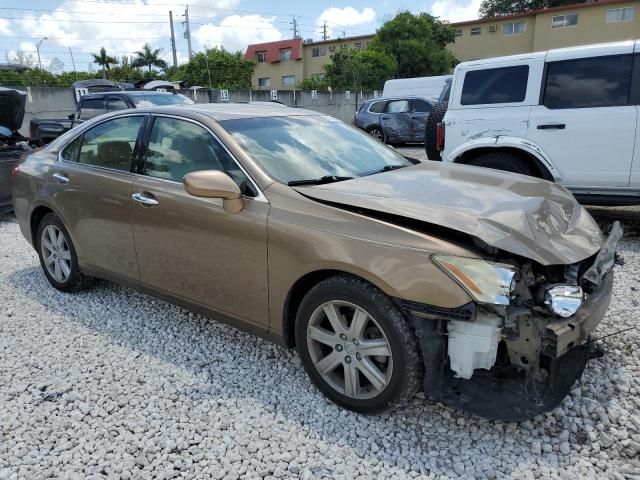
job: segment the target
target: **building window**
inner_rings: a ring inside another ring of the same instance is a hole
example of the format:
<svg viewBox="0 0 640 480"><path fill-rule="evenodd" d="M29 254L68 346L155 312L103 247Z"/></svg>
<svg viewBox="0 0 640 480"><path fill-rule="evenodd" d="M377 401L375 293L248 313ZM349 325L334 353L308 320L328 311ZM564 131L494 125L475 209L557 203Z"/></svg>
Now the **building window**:
<svg viewBox="0 0 640 480"><path fill-rule="evenodd" d="M543 104L550 109L589 108L619 106L628 105L633 65L633 55L615 55L613 56L599 57L547 63L547 74L544 92Z"/></svg>
<svg viewBox="0 0 640 480"><path fill-rule="evenodd" d="M318 57L325 56L326 54L326 47L322 46L324 47L314 47L312 50L312 57Z"/></svg>
<svg viewBox="0 0 640 480"><path fill-rule="evenodd" d="M455 29L454 32L455 37L461 37L463 33L462 29Z"/></svg>
<svg viewBox="0 0 640 480"><path fill-rule="evenodd" d="M481 27L472 27L470 30L470 35L473 36L480 35L481 33Z"/></svg>
<svg viewBox="0 0 640 480"><path fill-rule="evenodd" d="M470 71L465 74L461 97L461 105L474 105L508 103L518 103L524 101L526 95L529 69L528 65L486 69Z"/></svg>
<svg viewBox="0 0 640 480"><path fill-rule="evenodd" d="M265 77L261 78L258 78L258 86L261 87L269 87L271 86L271 82L270 77Z"/></svg>
<svg viewBox="0 0 640 480"><path fill-rule="evenodd" d="M360 42L356 42L358 43L355 43L355 48L360 49L362 48L362 44Z"/></svg>
<svg viewBox="0 0 640 480"><path fill-rule="evenodd" d="M503 24L503 35L508 36L524 34L525 32L525 24L524 20L519 22L511 22Z"/></svg>
<svg viewBox="0 0 640 480"><path fill-rule="evenodd" d="M325 73L316 73L318 74L313 74L311 75L311 79L317 81L324 81L325 79Z"/></svg>
<svg viewBox="0 0 640 480"><path fill-rule="evenodd" d="M266 58L266 51L261 51L256 53L256 59L257 63L264 63L267 61Z"/></svg>
<svg viewBox="0 0 640 480"><path fill-rule="evenodd" d="M289 75L287 76L283 76L282 79L282 85L286 87L294 87L296 84L296 79L295 75Z"/></svg>
<svg viewBox="0 0 640 480"><path fill-rule="evenodd" d="M286 48L288 49L281 49L280 52L280 60L283 61L287 61L291 60L292 56L292 53L291 48Z"/></svg>
<svg viewBox="0 0 640 480"><path fill-rule="evenodd" d="M552 17L552 28L559 28L572 27L578 25L578 14L569 14L565 15L557 15Z"/></svg>
<svg viewBox="0 0 640 480"><path fill-rule="evenodd" d="M627 7L623 8L607 9L606 23L614 23L629 22L634 20L635 16L635 7Z"/></svg>

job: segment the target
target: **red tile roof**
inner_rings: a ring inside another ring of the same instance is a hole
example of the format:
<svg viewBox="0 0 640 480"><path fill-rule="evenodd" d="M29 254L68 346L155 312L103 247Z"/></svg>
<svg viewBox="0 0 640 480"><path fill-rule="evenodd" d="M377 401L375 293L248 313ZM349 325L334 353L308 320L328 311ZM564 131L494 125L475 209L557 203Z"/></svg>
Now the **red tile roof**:
<svg viewBox="0 0 640 480"><path fill-rule="evenodd" d="M256 60L256 54L259 52L266 52L266 62L273 63L280 61L280 50L284 49L291 48L291 60L297 60L301 58L302 46L302 39L296 38L298 39L293 39L262 43L249 45L244 56L245 60Z"/></svg>

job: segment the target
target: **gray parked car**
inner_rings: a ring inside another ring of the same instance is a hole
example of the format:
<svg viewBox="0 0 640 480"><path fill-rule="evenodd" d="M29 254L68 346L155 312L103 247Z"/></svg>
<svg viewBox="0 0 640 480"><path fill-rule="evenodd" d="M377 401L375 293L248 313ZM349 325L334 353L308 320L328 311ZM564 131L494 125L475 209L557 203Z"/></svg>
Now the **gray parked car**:
<svg viewBox="0 0 640 480"><path fill-rule="evenodd" d="M11 176L14 168L18 163L25 151L26 139L19 134L18 130L22 123L25 111L26 93L11 89L0 87L0 215L12 210L12 180Z"/></svg>
<svg viewBox="0 0 640 480"><path fill-rule="evenodd" d="M379 98L365 101L356 114L354 121L355 125L381 141L392 144L401 143L410 143L414 142L423 143L427 118L437 99L418 97L395 97L393 98Z"/></svg>

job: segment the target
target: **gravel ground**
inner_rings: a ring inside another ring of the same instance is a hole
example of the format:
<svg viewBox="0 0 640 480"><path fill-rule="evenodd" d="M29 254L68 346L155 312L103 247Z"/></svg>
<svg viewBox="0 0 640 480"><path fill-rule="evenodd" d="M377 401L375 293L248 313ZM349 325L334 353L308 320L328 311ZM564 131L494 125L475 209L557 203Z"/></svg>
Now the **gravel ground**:
<svg viewBox="0 0 640 480"><path fill-rule="evenodd" d="M295 353L155 299L104 281L80 295L65 295L48 286L33 250L24 242L12 217L0 218L0 479L63 478L333 478L337 479L374 478L640 478L640 334L637 329L601 341L608 352L602 359L592 361L578 384L557 410L522 424L487 421L431 403L419 394L411 405L380 416L363 416L339 409L328 401L310 384ZM625 239L619 248L627 262L618 272L612 306L597 334L601 336L637 324L640 311L640 239Z"/></svg>

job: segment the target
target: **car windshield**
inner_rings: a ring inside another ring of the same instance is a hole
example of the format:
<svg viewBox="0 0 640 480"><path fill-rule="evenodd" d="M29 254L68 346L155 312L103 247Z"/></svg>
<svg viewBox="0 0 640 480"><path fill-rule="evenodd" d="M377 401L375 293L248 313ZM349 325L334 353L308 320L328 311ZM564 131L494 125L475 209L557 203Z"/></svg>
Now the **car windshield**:
<svg viewBox="0 0 640 480"><path fill-rule="evenodd" d="M268 117L227 120L220 123L249 154L273 177L283 183L332 177L343 179L350 177L358 177L391 169L412 165L410 161L370 136L332 117L324 116L293 116L291 117Z"/></svg>
<svg viewBox="0 0 640 480"><path fill-rule="evenodd" d="M139 108L152 107L156 106L175 105L193 104L194 102L185 96L180 94L165 94L159 93L157 94L133 95L131 96L135 104Z"/></svg>

